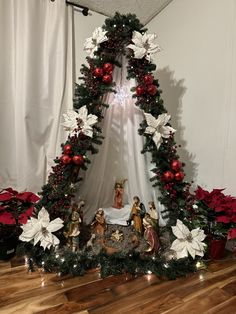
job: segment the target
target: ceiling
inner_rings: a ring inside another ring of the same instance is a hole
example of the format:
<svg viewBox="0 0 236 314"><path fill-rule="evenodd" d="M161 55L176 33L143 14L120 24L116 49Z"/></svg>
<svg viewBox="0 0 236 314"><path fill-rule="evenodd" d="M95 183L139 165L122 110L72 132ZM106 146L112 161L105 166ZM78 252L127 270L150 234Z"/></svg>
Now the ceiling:
<svg viewBox="0 0 236 314"><path fill-rule="evenodd" d="M73 0L73 2L89 8L91 10L102 14L110 17L114 15L116 11L121 12L119 13L124 14L131 13L136 14L142 24L146 25L150 20L164 9L172 0Z"/></svg>

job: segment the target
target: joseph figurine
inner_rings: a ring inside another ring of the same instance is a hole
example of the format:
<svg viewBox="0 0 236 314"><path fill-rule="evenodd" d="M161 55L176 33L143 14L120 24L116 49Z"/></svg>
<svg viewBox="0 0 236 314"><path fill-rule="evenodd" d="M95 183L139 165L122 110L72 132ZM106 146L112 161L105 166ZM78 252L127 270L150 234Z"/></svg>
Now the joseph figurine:
<svg viewBox="0 0 236 314"><path fill-rule="evenodd" d="M140 234L142 234L143 230L143 225L142 221L144 216L146 212L144 204L140 202L140 200L138 196L135 196L133 199L134 202L132 207L129 220L126 222L129 224L131 224L132 219L133 220L135 231L139 233Z"/></svg>

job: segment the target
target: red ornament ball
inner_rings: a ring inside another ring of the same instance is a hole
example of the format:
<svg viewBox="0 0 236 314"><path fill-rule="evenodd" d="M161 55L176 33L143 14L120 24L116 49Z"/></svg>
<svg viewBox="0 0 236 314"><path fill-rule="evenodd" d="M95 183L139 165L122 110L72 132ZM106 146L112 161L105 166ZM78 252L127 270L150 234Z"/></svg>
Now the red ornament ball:
<svg viewBox="0 0 236 314"><path fill-rule="evenodd" d="M175 171L179 171L182 167L182 163L178 160L173 160L171 163L171 169Z"/></svg>
<svg viewBox="0 0 236 314"><path fill-rule="evenodd" d="M148 94L152 95L153 97L157 92L157 87L154 85L152 84L147 86L147 90Z"/></svg>
<svg viewBox="0 0 236 314"><path fill-rule="evenodd" d="M62 155L60 159L61 160L63 164L69 164L71 161L71 157L67 155Z"/></svg>
<svg viewBox="0 0 236 314"><path fill-rule="evenodd" d="M113 70L113 64L109 63L105 63L103 66L103 71L107 74L112 74Z"/></svg>
<svg viewBox="0 0 236 314"><path fill-rule="evenodd" d="M67 144L63 147L63 151L65 155L68 155L72 153L72 146L69 144Z"/></svg>
<svg viewBox="0 0 236 314"><path fill-rule="evenodd" d="M165 182L170 182L174 179L174 175L171 171L168 171L164 172L164 173L162 177L162 180Z"/></svg>
<svg viewBox="0 0 236 314"><path fill-rule="evenodd" d="M152 84L154 79L152 75L150 74L146 74L143 78L144 83L147 84Z"/></svg>
<svg viewBox="0 0 236 314"><path fill-rule="evenodd" d="M112 75L108 74L107 74L103 76L102 81L107 84L110 84L111 83L113 79Z"/></svg>
<svg viewBox="0 0 236 314"><path fill-rule="evenodd" d="M184 174L182 171L180 171L174 174L176 175L174 176L176 181L182 181L183 180L185 175Z"/></svg>
<svg viewBox="0 0 236 314"><path fill-rule="evenodd" d="M74 156L73 157L73 161L75 164L80 166L81 165L84 163L84 159L82 155L76 155Z"/></svg>
<svg viewBox="0 0 236 314"><path fill-rule="evenodd" d="M103 77L103 75L104 73L102 68L97 67L97 68L94 69L93 74L94 76L100 78L98 77Z"/></svg>
<svg viewBox="0 0 236 314"><path fill-rule="evenodd" d="M136 95L139 96L143 95L145 92L145 88L143 86L139 85L136 87Z"/></svg>

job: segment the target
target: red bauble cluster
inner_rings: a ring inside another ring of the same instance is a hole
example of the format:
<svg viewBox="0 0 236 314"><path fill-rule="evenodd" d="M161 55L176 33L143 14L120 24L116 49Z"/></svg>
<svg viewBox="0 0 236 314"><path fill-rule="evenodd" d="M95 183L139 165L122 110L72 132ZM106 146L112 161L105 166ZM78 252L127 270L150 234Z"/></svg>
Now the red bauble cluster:
<svg viewBox="0 0 236 314"><path fill-rule="evenodd" d="M111 83L113 79L112 75L113 69L113 64L109 63L106 63L102 66L104 67L96 67L93 71L93 75L97 78L101 78L104 83L109 84Z"/></svg>
<svg viewBox="0 0 236 314"><path fill-rule="evenodd" d="M182 163L178 160L172 160L171 165L170 163L171 170L169 170L163 173L162 180L165 182L172 182L174 180L179 182L183 180L185 175L184 176L184 172L182 170Z"/></svg>
<svg viewBox="0 0 236 314"><path fill-rule="evenodd" d="M84 159L82 155L78 155L70 156L73 154L72 149L72 145L68 144L66 144L63 148L63 154L60 159L63 164L66 165L67 165L73 162L75 164L80 166L84 163Z"/></svg>
<svg viewBox="0 0 236 314"><path fill-rule="evenodd" d="M145 84L138 85L136 88L136 95L138 96L142 96L144 94L148 94L152 96L154 96L157 92L158 91L157 86L153 84L154 79L152 75L153 74L145 74L143 78L143 83Z"/></svg>

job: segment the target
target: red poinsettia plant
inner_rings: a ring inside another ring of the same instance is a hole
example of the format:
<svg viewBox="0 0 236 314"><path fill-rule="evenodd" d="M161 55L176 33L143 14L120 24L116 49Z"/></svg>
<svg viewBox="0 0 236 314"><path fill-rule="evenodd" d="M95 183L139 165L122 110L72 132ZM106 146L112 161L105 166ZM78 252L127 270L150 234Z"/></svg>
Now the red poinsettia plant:
<svg viewBox="0 0 236 314"><path fill-rule="evenodd" d="M39 197L35 194L31 192L20 192L20 193L10 187L0 191L0 234L3 238L3 232L5 235L9 232L6 232L10 230L15 232L16 230L21 224L25 224L30 216L32 215L34 208L35 203L39 200Z"/></svg>
<svg viewBox="0 0 236 314"><path fill-rule="evenodd" d="M196 216L198 220L201 225L201 227L205 228L207 233L215 237L221 238L227 236L228 239L236 238L236 198L229 195L226 195L223 193L224 189L213 189L210 193L199 186L195 192L195 197L197 201L195 208Z"/></svg>

